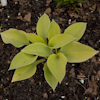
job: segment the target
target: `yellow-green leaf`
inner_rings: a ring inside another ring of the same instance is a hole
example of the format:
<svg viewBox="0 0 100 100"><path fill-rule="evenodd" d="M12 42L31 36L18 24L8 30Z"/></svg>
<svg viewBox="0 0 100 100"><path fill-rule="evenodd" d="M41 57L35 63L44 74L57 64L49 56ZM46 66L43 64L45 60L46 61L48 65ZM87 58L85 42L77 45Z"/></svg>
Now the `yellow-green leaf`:
<svg viewBox="0 0 100 100"><path fill-rule="evenodd" d="M47 14L43 14L40 18L37 24L37 28L36 29L38 35L39 35L45 42L48 34L48 30L50 25L50 20Z"/></svg>
<svg viewBox="0 0 100 100"><path fill-rule="evenodd" d="M66 29L64 33L64 34L68 34L76 38L76 40L74 41L78 41L83 35L85 31L86 27L87 24L82 22L78 22L78 23L73 24Z"/></svg>
<svg viewBox="0 0 100 100"><path fill-rule="evenodd" d="M35 74L37 68L36 67L37 65L43 61L45 60L43 59L36 61L33 63L29 65L16 69L12 79L12 82L23 80L27 79L31 77Z"/></svg>
<svg viewBox="0 0 100 100"><path fill-rule="evenodd" d="M34 43L38 42L45 43L45 42L42 38L37 35L32 33L29 33L25 35L28 37L29 41L32 41L30 42Z"/></svg>
<svg viewBox="0 0 100 100"><path fill-rule="evenodd" d="M10 43L16 47L21 47L25 45L29 45L29 42L26 36L26 33L23 31L15 29L9 29L9 30L2 32L1 35L3 42L7 44Z"/></svg>
<svg viewBox="0 0 100 100"><path fill-rule="evenodd" d="M69 44L64 46L64 47L61 48L60 52L62 52L66 57L68 62L75 63L77 63L85 61L89 59L97 53L99 52L97 51L92 48L88 46L75 41L74 41L70 43Z"/></svg>
<svg viewBox="0 0 100 100"><path fill-rule="evenodd" d="M31 54L45 57L49 56L52 52L52 51L46 44L40 43L33 43L35 44L31 44L27 46L23 49L22 48L22 52L29 54Z"/></svg>
<svg viewBox="0 0 100 100"><path fill-rule="evenodd" d="M47 61L47 65L50 71L59 82L60 84L61 82L62 81L64 77L66 72L66 68L67 60L63 53L59 53L57 54L53 54L48 57Z"/></svg>
<svg viewBox="0 0 100 100"><path fill-rule="evenodd" d="M35 67L32 63L31 65L29 65L16 69L14 74L13 77L12 82L23 80L27 79L34 75L36 71L36 65Z"/></svg>
<svg viewBox="0 0 100 100"><path fill-rule="evenodd" d="M60 28L58 24L53 20L52 21L49 28L48 33L48 37L49 41L53 36L60 34Z"/></svg>
<svg viewBox="0 0 100 100"><path fill-rule="evenodd" d="M44 68L44 75L47 82L52 88L54 91L58 83L58 81L50 71L47 66L47 63L45 63L44 66L43 70Z"/></svg>
<svg viewBox="0 0 100 100"><path fill-rule="evenodd" d="M37 58L37 56L29 55L31 54L26 54L22 52L19 52L13 59L10 66L9 70L14 69L16 69L30 64L34 62Z"/></svg>
<svg viewBox="0 0 100 100"><path fill-rule="evenodd" d="M76 38L73 37L69 35L65 34L60 34L58 35L57 35L51 38L49 42L50 43L48 43L51 48L58 48L63 46L67 44L76 39Z"/></svg>

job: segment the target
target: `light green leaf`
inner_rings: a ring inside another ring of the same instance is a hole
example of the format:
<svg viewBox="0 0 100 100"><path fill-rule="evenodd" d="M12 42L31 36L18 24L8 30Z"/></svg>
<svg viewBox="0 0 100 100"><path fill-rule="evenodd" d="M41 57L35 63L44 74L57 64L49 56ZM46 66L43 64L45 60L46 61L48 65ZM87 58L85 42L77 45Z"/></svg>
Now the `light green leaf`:
<svg viewBox="0 0 100 100"><path fill-rule="evenodd" d="M43 61L45 60L43 59L36 61L33 63L29 65L16 69L12 79L12 82L18 81L30 78L32 76L35 74L37 68L36 67L37 65Z"/></svg>
<svg viewBox="0 0 100 100"><path fill-rule="evenodd" d="M76 40L77 42L80 38L81 40L81 38L83 35L85 31L86 27L87 24L82 22L78 22L78 23L73 24L66 29L64 33L64 34L68 34L76 38L75 42Z"/></svg>
<svg viewBox="0 0 100 100"><path fill-rule="evenodd" d="M45 43L45 42L42 38L37 35L32 33L30 33L26 34L26 35L31 42L34 43L38 42Z"/></svg>
<svg viewBox="0 0 100 100"><path fill-rule="evenodd" d="M23 31L15 29L9 29L9 30L2 32L1 35L3 42L7 44L10 43L16 47L19 47L17 48L24 46L25 45L29 45L29 42L26 36L26 33Z"/></svg>
<svg viewBox="0 0 100 100"><path fill-rule="evenodd" d="M99 52L97 51L92 48L88 46L75 41L74 41L70 43L69 44L64 46L64 47L61 48L60 52L62 52L66 57L68 62L75 63L77 63L85 61L89 59L97 53Z"/></svg>
<svg viewBox="0 0 100 100"><path fill-rule="evenodd" d="M76 38L73 37L69 35L65 34L60 34L58 35L57 35L51 38L49 42L50 43L48 43L51 48L58 48L63 46L67 44L76 39Z"/></svg>
<svg viewBox="0 0 100 100"><path fill-rule="evenodd" d="M44 75L47 82L52 88L54 91L58 83L58 81L50 71L47 66L47 63L45 63L44 66L43 70L44 68Z"/></svg>
<svg viewBox="0 0 100 100"><path fill-rule="evenodd" d="M49 41L53 36L60 34L60 28L58 24L53 20L52 21L49 28L48 33L48 37Z"/></svg>
<svg viewBox="0 0 100 100"><path fill-rule="evenodd" d="M37 29L36 27L37 33L44 41L46 41L47 35L48 35L48 31L50 24L50 20L47 14L43 14L40 18L37 24Z"/></svg>
<svg viewBox="0 0 100 100"><path fill-rule="evenodd" d="M23 80L27 79L31 77L35 74L36 70L36 65L35 67L32 63L31 65L29 65L16 69L15 72L13 76L12 82Z"/></svg>
<svg viewBox="0 0 100 100"><path fill-rule="evenodd" d="M54 76L59 82L60 84L63 79L65 75L66 71L66 66L67 60L65 56L63 55L65 54L59 53L58 54L54 54L50 55L48 59L47 60L47 65L49 69Z"/></svg>
<svg viewBox="0 0 100 100"><path fill-rule="evenodd" d="M9 70L16 69L30 64L34 62L37 58L37 56L35 56L23 53L24 52L19 52L13 59L10 66Z"/></svg>
<svg viewBox="0 0 100 100"><path fill-rule="evenodd" d="M49 56L52 52L52 51L46 44L40 43L33 43L35 44L31 44L27 46L23 49L22 48L22 52L29 54L31 54L45 57Z"/></svg>

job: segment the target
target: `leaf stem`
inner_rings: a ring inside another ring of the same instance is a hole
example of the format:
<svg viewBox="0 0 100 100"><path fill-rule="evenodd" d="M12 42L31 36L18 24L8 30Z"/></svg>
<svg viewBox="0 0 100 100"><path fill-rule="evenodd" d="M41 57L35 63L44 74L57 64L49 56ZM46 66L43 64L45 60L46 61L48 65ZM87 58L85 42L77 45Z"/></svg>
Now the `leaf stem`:
<svg viewBox="0 0 100 100"><path fill-rule="evenodd" d="M56 51L56 55L57 53L57 49L55 49Z"/></svg>
<svg viewBox="0 0 100 100"><path fill-rule="evenodd" d="M37 60L36 63L38 63L38 64L46 60L47 59L39 59L41 60Z"/></svg>

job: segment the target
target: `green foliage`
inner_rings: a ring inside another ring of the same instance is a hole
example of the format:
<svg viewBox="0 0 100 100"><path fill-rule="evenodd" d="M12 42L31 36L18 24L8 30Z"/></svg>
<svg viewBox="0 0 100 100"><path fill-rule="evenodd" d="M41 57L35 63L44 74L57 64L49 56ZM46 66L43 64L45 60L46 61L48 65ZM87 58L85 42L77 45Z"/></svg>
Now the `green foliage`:
<svg viewBox="0 0 100 100"><path fill-rule="evenodd" d="M14 29L10 29L1 33L1 35L3 42L7 44L9 43L19 48L25 45L28 45L22 49L13 59L10 65L9 71L10 70L15 69L15 72L12 79L12 82L23 80L29 78L35 74L37 67L38 64L42 62L44 62L44 66L43 68L44 72L44 76L47 82L52 88L54 91L59 81L59 83L61 83L66 73L66 66L67 62L73 63L77 63L85 61L89 59L97 53L99 52L90 47L81 43L77 42L83 35L85 31L86 27L86 23L80 22L74 24L70 26L65 30L64 34L61 34L59 25L53 20L52 20L51 24L49 17L45 14L42 16L41 16L37 24L37 35L32 33L26 33L23 31ZM39 58L40 60L37 59ZM30 43L31 41L31 45Z"/></svg>
<svg viewBox="0 0 100 100"><path fill-rule="evenodd" d="M10 64L10 69L8 70L15 69L28 65L32 63L36 60L38 56L35 56L23 53L24 52L19 52L13 59L11 65ZM19 59L20 58L22 59Z"/></svg>
<svg viewBox="0 0 100 100"><path fill-rule="evenodd" d="M30 2L28 0L26 4L30 4Z"/></svg>
<svg viewBox="0 0 100 100"><path fill-rule="evenodd" d="M57 2L56 8L61 7L61 5L65 5L70 6L73 8L75 8L75 9L78 14L78 10L76 6L78 2L85 3L86 3L86 0L52 0Z"/></svg>
<svg viewBox="0 0 100 100"><path fill-rule="evenodd" d="M48 35L48 30L50 25L50 21L49 17L45 14L42 16L41 17L38 22L37 25L36 29L38 30L36 30L38 35L39 35L45 42Z"/></svg>
<svg viewBox="0 0 100 100"><path fill-rule="evenodd" d="M52 88L54 91L58 83L58 81L54 76L49 69L47 65L47 63L45 63L44 66L43 71L44 69L44 74L45 78L48 83Z"/></svg>
<svg viewBox="0 0 100 100"><path fill-rule="evenodd" d="M26 33L23 31L14 29L10 29L6 31L5 30L2 34L1 32L1 35L3 42L7 44L10 43L16 47L21 47L25 45L29 45L29 42L27 36L26 38Z"/></svg>
<svg viewBox="0 0 100 100"><path fill-rule="evenodd" d="M0 28L4 27L2 26L1 24Z"/></svg>
<svg viewBox="0 0 100 100"><path fill-rule="evenodd" d="M53 36L60 34L60 28L58 24L53 20L52 21L49 28L48 33L48 37L49 41Z"/></svg>
<svg viewBox="0 0 100 100"><path fill-rule="evenodd" d="M58 54L53 54L48 57L47 61L47 65L49 69L57 80L58 80L60 84L65 75L66 69L67 59L63 53L56 53Z"/></svg>
<svg viewBox="0 0 100 100"><path fill-rule="evenodd" d="M78 41L83 35L84 34L84 31L86 29L86 23L79 22L68 27L65 31L64 34L68 34L76 38L77 38L75 41ZM78 35L77 33L79 33ZM77 26L78 26L78 27ZM77 28L77 29L76 29Z"/></svg>

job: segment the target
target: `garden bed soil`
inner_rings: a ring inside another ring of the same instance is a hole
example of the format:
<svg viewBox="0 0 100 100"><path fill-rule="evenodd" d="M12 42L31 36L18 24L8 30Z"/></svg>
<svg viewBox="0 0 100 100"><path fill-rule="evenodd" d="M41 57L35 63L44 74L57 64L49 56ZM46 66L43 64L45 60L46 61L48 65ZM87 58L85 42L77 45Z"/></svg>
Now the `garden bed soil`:
<svg viewBox="0 0 100 100"><path fill-rule="evenodd" d="M92 58L87 61L81 63L73 64L68 63L66 67L66 75L61 84L59 84L54 92L44 79L43 64L39 64L37 68L38 68L36 74L32 77L26 80L25 80L18 82L11 83L12 75L13 77L14 70L10 71L8 71L10 64L10 63L13 58L20 50L20 49L14 47L13 45L9 44L4 44L1 38L0 36L0 100L100 100L100 53L97 54ZM23 30L27 32L27 33L31 33L36 32L36 28L37 22L39 18L44 12L48 14L50 18L50 19L54 19L60 26L62 34L66 28L70 25L77 22L87 22L87 27L84 35L80 41L82 43L90 46L97 50L100 50L100 0L88 0L86 4L79 3L78 6L79 14L76 13L75 10L72 10L71 7L65 6L55 9L56 3L51 0L8 0L8 4L5 8L0 6L0 32L4 31L10 28L14 28Z"/></svg>

